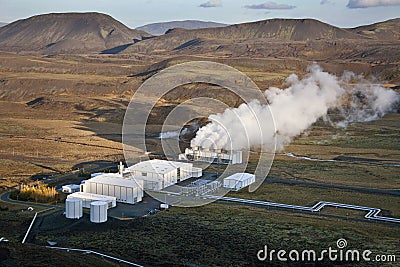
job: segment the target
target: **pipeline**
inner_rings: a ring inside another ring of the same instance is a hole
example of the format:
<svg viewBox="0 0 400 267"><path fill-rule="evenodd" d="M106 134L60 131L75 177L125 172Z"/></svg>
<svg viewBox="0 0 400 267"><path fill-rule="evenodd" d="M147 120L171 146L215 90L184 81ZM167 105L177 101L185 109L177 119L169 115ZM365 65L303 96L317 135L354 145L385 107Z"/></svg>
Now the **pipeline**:
<svg viewBox="0 0 400 267"><path fill-rule="evenodd" d="M378 208L374 208L363 206L352 205L333 202L320 201L311 207L294 205L263 201L245 199L228 197L224 197L209 195L203 196L207 198L226 201L243 203L267 206L281 208L292 209L309 212L317 212L321 211L325 207L333 207L349 209L364 211L368 211L364 217L365 218L371 220L375 220L388 222L395 223L400 223L400 218L387 217L378 215L382 210Z"/></svg>

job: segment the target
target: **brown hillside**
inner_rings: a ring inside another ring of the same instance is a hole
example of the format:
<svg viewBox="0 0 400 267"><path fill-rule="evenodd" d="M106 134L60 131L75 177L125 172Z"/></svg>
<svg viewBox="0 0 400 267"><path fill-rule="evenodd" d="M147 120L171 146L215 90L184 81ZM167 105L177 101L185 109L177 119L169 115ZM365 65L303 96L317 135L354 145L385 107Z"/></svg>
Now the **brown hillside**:
<svg viewBox="0 0 400 267"><path fill-rule="evenodd" d="M108 15L97 13L54 13L36 16L17 21L0 28L0 46L2 50L15 51L39 51L45 53L78 53L98 52L120 46L135 42L135 40L140 40L150 35L144 32L130 29L115 19Z"/></svg>
<svg viewBox="0 0 400 267"><path fill-rule="evenodd" d="M227 27L198 29L193 30L177 29L169 30L165 35L154 38L128 48L125 52L149 52L154 51L177 50L189 47L198 46L207 46L208 48L214 44L227 45L245 42L251 40L276 41L282 41L286 42L299 41L324 40L330 41L344 39L365 39L365 37L337 27L312 19L272 19L262 21L232 25Z"/></svg>
<svg viewBox="0 0 400 267"><path fill-rule="evenodd" d="M397 19L393 19L382 22L379 22L374 24L356 27L357 28L348 29L351 31L355 33L379 40L391 40L396 41L400 40L400 18L395 18Z"/></svg>
<svg viewBox="0 0 400 267"><path fill-rule="evenodd" d="M183 21L174 21L155 23L148 24L140 27L135 28L138 30L141 30L153 35L161 35L163 34L170 29L178 28L189 29L213 28L218 27L222 27L229 26L226 24L206 21L190 20L185 20Z"/></svg>

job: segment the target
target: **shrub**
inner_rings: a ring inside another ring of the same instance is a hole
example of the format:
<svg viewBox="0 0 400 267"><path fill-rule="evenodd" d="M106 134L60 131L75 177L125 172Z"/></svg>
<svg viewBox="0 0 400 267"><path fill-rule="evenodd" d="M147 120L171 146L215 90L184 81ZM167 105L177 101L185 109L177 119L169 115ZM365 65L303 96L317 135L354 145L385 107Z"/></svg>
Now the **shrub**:
<svg viewBox="0 0 400 267"><path fill-rule="evenodd" d="M54 187L50 187L42 182L38 182L32 185L21 185L20 190L16 191L13 191L10 196L12 199L16 199L24 201L48 202L52 201L58 198L58 193Z"/></svg>

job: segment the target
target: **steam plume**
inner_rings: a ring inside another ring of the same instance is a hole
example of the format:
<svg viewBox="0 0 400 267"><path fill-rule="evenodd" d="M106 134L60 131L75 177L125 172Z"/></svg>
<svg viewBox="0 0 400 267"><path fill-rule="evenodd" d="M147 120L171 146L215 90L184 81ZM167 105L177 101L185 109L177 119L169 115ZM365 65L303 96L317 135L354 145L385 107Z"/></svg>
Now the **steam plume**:
<svg viewBox="0 0 400 267"><path fill-rule="evenodd" d="M181 131L173 131L161 132L158 138L161 139L166 139L179 138L180 135L184 135L188 133L188 128L185 128Z"/></svg>
<svg viewBox="0 0 400 267"><path fill-rule="evenodd" d="M323 71L316 63L308 67L308 74L301 80L295 73L286 78L287 87L283 90L272 87L265 91L265 95L269 103L269 107L261 104L257 101L253 101L248 104L242 104L238 108L228 109L222 113L209 116L211 123L199 129L195 138L191 141L191 145L215 148L234 149L244 149L250 146L259 146L263 144L273 143L275 136L277 141L277 149L281 150L284 146L289 144L293 137L300 135L319 119L323 118L329 121L328 111L335 110L341 115L342 119L334 124L340 127L346 127L349 123L370 121L380 118L388 112L392 111L395 105L400 99L399 95L394 91L367 81L351 72L345 72L341 78ZM276 129L272 123L269 108L274 118ZM350 81L357 84L349 86Z"/></svg>

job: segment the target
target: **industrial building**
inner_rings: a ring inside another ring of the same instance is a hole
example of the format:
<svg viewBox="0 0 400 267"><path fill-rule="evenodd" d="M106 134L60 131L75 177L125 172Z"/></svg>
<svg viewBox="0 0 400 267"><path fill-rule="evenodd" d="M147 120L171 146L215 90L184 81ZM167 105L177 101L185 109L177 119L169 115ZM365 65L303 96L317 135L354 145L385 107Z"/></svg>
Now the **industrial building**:
<svg viewBox="0 0 400 267"><path fill-rule="evenodd" d="M194 176L198 177L202 176L202 170L199 168L193 168L193 164L189 163L171 161L154 159L153 160L145 161L136 164L126 169L125 174L129 173L137 180L143 180L143 188L146 190L161 190L167 187L175 184L181 181L183 181Z"/></svg>
<svg viewBox="0 0 400 267"><path fill-rule="evenodd" d="M85 193L88 193L102 195L116 197L116 201L125 203L134 204L138 202L142 201L143 195L143 182L140 180L133 179L121 177L120 174L112 173L105 173L85 181L83 188Z"/></svg>
<svg viewBox="0 0 400 267"><path fill-rule="evenodd" d="M81 191L80 190L80 185L70 184L71 185L66 185L62 186L62 192L65 193L69 194L77 192Z"/></svg>
<svg viewBox="0 0 400 267"><path fill-rule="evenodd" d="M117 201L116 197L112 196L108 196L96 194L81 192L77 192L67 196L67 202L69 198L70 199L81 199L83 208L90 208L90 204L93 202L98 201L102 201L108 203L108 208L112 208L116 206L116 201Z"/></svg>
<svg viewBox="0 0 400 267"><path fill-rule="evenodd" d="M235 151L229 151L221 149L217 149L205 148L198 146L193 147L185 149L185 153L179 155L179 160L199 161L220 164L226 164L230 165L237 164L241 164L243 160L242 151L239 150Z"/></svg>
<svg viewBox="0 0 400 267"><path fill-rule="evenodd" d="M255 176L254 174L244 173L236 173L226 178L224 178L223 183L223 187L231 189L233 191L237 191L255 182Z"/></svg>
<svg viewBox="0 0 400 267"><path fill-rule="evenodd" d="M192 177L193 177L197 178L202 177L203 173L202 175L202 170L201 168L193 167L192 168Z"/></svg>

